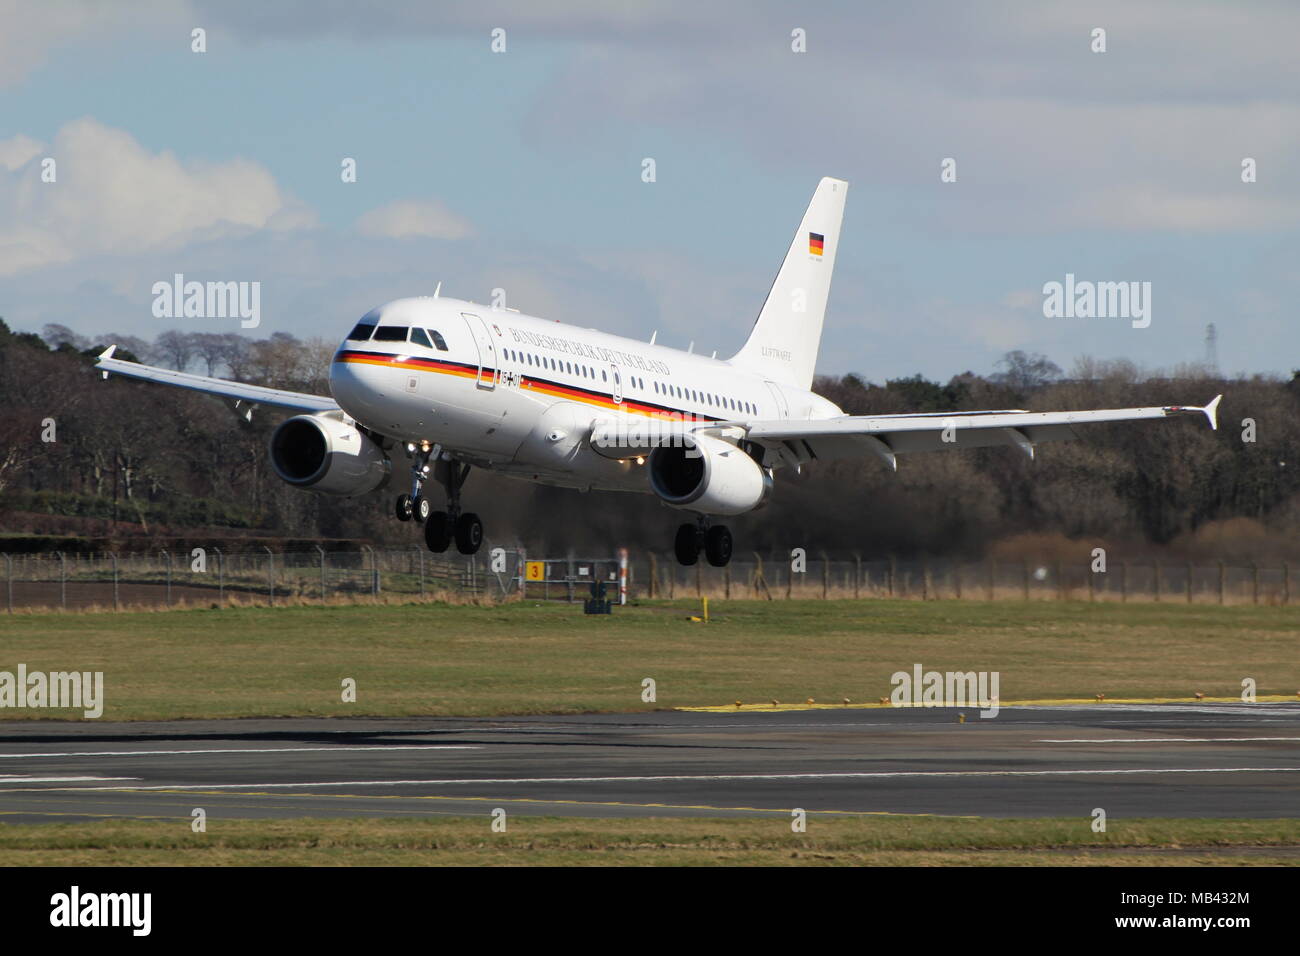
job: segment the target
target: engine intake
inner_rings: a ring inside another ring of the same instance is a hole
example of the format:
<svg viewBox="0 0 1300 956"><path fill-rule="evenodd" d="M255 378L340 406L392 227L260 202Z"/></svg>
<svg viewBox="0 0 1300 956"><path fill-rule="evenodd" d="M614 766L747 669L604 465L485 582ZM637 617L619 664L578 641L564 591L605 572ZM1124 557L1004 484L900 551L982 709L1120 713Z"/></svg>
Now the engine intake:
<svg viewBox="0 0 1300 956"><path fill-rule="evenodd" d="M391 462L377 445L352 425L328 414L295 416L280 424L270 437L269 456L273 469L281 479L296 487L307 488L326 494L350 497L367 493L384 485L390 476Z"/></svg>
<svg viewBox="0 0 1300 956"><path fill-rule="evenodd" d="M707 515L737 515L753 510L762 504L772 489L771 476L742 450L729 442L709 436L688 436L683 446L660 446L651 452L648 464L652 490L668 505Z"/></svg>

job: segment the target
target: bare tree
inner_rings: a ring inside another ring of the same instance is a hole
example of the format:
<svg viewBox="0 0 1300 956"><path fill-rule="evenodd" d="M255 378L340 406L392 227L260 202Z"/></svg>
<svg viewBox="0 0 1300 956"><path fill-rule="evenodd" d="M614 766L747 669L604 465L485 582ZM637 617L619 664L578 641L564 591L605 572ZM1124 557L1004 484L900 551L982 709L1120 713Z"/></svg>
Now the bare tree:
<svg viewBox="0 0 1300 956"><path fill-rule="evenodd" d="M169 330L160 334L155 340L155 346L160 358L168 363L178 371L185 371L190 364L195 354L195 344L193 335L175 330Z"/></svg>

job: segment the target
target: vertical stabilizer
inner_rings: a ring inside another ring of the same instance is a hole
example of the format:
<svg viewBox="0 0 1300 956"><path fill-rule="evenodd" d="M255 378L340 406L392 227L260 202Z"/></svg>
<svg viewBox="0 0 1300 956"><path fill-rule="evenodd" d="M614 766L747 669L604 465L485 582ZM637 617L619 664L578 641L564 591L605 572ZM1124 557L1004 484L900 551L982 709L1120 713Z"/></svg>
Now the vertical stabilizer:
<svg viewBox="0 0 1300 956"><path fill-rule="evenodd" d="M848 183L837 179L823 177L816 190L745 345L731 360L732 364L757 372L778 383L806 389L811 385L818 352L833 269L838 247Z"/></svg>

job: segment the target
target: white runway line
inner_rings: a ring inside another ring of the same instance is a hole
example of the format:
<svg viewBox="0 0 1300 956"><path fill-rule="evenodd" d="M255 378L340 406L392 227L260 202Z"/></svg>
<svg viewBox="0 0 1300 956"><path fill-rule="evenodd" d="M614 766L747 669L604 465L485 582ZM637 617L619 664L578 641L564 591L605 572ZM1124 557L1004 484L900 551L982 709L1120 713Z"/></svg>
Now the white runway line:
<svg viewBox="0 0 1300 956"><path fill-rule="evenodd" d="M5 775L0 775L0 784L15 783L51 783L84 782L130 781L142 779L137 777L72 776L44 777L36 777Z"/></svg>
<svg viewBox="0 0 1300 956"><path fill-rule="evenodd" d="M1300 737L1189 737L1185 738L1159 737L1157 738L1082 738L1060 739L1041 739L1034 742L1057 743L1171 743L1194 742L1213 742L1217 743L1232 742L1300 742Z"/></svg>
<svg viewBox="0 0 1300 956"><path fill-rule="evenodd" d="M328 747L219 749L197 750L108 751L51 753L12 753L0 754L0 759L87 757L117 757L171 755L253 754L270 753L330 752L349 753L363 751L454 750L483 749L481 747L469 745L401 745L379 746L352 746L340 745Z"/></svg>
<svg viewBox="0 0 1300 956"><path fill-rule="evenodd" d="M1299 767L1292 767L1099 769L1024 771L1012 770L988 771L924 771L703 775L672 775L542 778L491 778L369 780L273 783L187 784L155 785L131 787L84 787L77 790L130 790L134 791L284 789L314 787L451 786L593 783L722 782L808 780L840 780L943 777L1015 777L1167 774L1300 772Z"/></svg>

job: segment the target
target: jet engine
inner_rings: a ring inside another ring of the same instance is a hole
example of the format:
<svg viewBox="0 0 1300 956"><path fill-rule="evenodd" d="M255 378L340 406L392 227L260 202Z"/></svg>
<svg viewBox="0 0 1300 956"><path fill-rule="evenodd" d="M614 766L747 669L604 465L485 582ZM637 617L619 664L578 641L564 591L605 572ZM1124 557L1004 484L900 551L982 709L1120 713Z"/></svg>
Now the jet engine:
<svg viewBox="0 0 1300 956"><path fill-rule="evenodd" d="M353 425L329 414L297 415L280 424L270 437L269 454L272 466L278 476L291 485L333 495L351 497L372 491L387 483L391 470L391 462L378 445Z"/></svg>
<svg viewBox="0 0 1300 956"><path fill-rule="evenodd" d="M650 454L648 463L652 490L670 506L708 515L738 515L759 507L771 491L772 478L751 456L734 444L711 436L694 435L685 437L683 445L656 447Z"/></svg>

